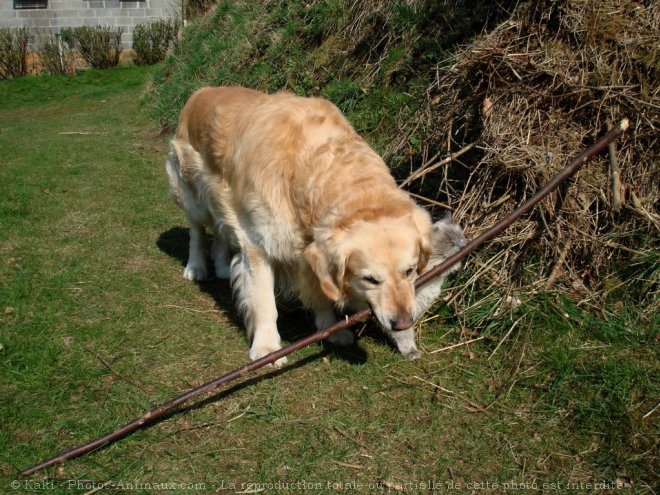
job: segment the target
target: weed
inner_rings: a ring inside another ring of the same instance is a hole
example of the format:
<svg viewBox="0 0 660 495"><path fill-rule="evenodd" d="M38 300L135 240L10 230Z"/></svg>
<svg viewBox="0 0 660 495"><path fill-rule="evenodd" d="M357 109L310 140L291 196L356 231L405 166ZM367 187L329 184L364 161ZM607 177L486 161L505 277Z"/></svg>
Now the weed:
<svg viewBox="0 0 660 495"><path fill-rule="evenodd" d="M355 109L365 95L359 84L349 80L340 80L326 86L322 95L331 101L340 108L341 111L347 114L351 114Z"/></svg>

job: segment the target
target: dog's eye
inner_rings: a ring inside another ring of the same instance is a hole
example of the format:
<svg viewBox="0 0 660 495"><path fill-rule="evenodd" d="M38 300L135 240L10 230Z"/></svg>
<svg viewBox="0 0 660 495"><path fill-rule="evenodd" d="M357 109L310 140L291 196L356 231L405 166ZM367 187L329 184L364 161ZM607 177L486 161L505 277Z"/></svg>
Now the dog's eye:
<svg viewBox="0 0 660 495"><path fill-rule="evenodd" d="M414 272L415 271L415 267L411 267L405 271L405 275L406 277L410 277Z"/></svg>
<svg viewBox="0 0 660 495"><path fill-rule="evenodd" d="M379 285L382 283L374 277L369 275L367 275L362 277L363 280L373 285Z"/></svg>

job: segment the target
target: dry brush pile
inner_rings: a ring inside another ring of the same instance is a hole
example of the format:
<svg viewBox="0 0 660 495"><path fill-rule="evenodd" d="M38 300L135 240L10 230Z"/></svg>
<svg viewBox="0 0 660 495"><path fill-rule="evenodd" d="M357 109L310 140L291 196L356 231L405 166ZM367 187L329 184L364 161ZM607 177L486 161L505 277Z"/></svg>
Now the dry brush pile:
<svg viewBox="0 0 660 495"><path fill-rule="evenodd" d="M420 116L427 139L423 155L407 182L426 196L455 209L471 236L486 230L544 184L574 156L606 130L608 123L629 117L632 129L608 153L598 156L557 194L545 200L530 218L517 223L491 245L486 256L476 260L477 273L464 288L490 283L502 301L502 289L548 290L555 285L564 288L579 302L600 309L611 292L628 291L644 308L648 318L658 311L660 202L659 146L660 104L660 12L657 4L609 0L540 1L517 9L512 17L455 54L452 60L438 66L436 81L428 89L428 104ZM466 151L452 162L434 167L443 157L458 151Z"/></svg>

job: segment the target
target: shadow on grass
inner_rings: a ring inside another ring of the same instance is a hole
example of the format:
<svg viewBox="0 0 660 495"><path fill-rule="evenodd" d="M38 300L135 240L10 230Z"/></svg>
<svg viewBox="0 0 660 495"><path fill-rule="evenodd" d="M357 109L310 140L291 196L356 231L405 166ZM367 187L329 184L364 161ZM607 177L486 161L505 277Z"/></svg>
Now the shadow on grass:
<svg viewBox="0 0 660 495"><path fill-rule="evenodd" d="M328 349L324 349L319 352L278 369L268 368L266 372L232 385L228 388L216 391L212 395L187 405L182 405L144 422L136 428L125 432L104 444L88 452L77 454L65 460L68 461L107 449L117 442L122 440L171 418L201 409L210 404L221 400L248 387L255 385L264 380L268 380L290 371L300 368L331 353ZM25 466L21 468L16 466L15 480L23 477L21 471L32 466ZM60 452L57 456L82 448L82 444L71 449ZM179 433L176 431L165 435L169 436ZM59 464L64 461L60 460L55 464ZM57 479L52 476L46 479Z"/></svg>
<svg viewBox="0 0 660 495"><path fill-rule="evenodd" d="M277 326L282 339L285 343L291 343L314 332L315 328L312 315L298 304L293 302L286 304L278 304L278 317ZM242 319L237 312L233 303L232 291L228 280L214 278L210 280L195 282L199 289L213 298L216 308L228 316L234 327L240 330L245 335ZM167 255L179 261L184 268L188 260L189 229L180 227L174 227L160 234L157 243L158 248ZM323 341L324 352L318 355L317 358L330 353L352 364L364 364L367 359L366 352L358 345L347 347L335 346ZM209 237L208 241L209 245L213 240ZM212 266L209 273L214 273Z"/></svg>
<svg viewBox="0 0 660 495"><path fill-rule="evenodd" d="M210 396L189 405L178 408L159 418L159 422L170 417L194 411L202 408L209 404L217 402L238 392L244 389L257 384L262 381L272 379L290 371L295 370L326 356L332 352L325 348L314 354L277 369L271 368L267 368L269 371L258 375L235 384L227 388L214 393Z"/></svg>

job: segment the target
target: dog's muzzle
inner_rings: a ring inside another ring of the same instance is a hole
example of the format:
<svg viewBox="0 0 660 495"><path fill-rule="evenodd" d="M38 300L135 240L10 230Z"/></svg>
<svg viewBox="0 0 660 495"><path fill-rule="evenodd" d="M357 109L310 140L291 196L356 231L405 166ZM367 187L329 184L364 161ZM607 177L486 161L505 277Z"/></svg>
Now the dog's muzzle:
<svg viewBox="0 0 660 495"><path fill-rule="evenodd" d="M414 322L411 316L406 316L395 320L391 320L391 328L397 331L401 331L406 330L412 327Z"/></svg>

